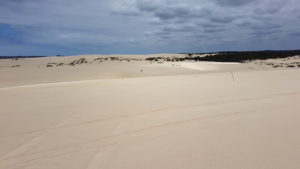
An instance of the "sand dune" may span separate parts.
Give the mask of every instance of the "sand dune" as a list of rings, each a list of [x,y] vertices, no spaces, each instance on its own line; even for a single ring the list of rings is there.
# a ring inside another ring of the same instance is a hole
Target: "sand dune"
[[[260,65],[250,63],[244,64],[227,64],[184,62],[156,63],[151,63],[143,61],[127,62],[121,62],[111,61],[99,64],[87,64],[72,66],[56,66],[47,69],[46,65],[52,58],[34,59],[16,61],[21,67],[0,67],[1,82],[0,89],[0,169],[151,169],[198,168],[213,169],[228,168],[232,169],[251,168],[280,169],[284,168],[295,169],[300,168],[300,136],[296,133],[300,127],[299,121],[300,79],[300,69],[296,68],[284,69],[270,69]],[[75,59],[69,58],[56,59],[56,62],[70,62]],[[2,66],[11,64],[9,60],[4,61],[0,60]]]

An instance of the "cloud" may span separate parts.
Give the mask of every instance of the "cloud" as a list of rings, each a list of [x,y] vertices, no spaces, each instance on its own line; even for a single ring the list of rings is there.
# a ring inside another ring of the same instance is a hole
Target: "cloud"
[[[293,32],[288,34],[291,36],[296,37],[300,37],[300,32]]]
[[[252,44],[246,40],[251,36],[261,37],[276,36],[280,34],[279,38],[288,39],[295,33],[295,38],[300,26],[299,18],[300,14],[299,10],[300,4],[299,0],[212,0],[141,0],[113,0],[109,1],[101,0],[28,0],[1,0],[0,5],[0,31],[0,37],[1,45],[13,46],[29,54],[37,48],[36,52],[46,51],[39,55],[52,54],[57,54],[56,50],[66,49],[63,54],[71,53],[70,49],[77,52],[96,52],[103,53],[128,52],[132,53],[158,51],[162,52],[185,51],[194,47],[196,51],[197,44],[201,43],[201,49],[214,49],[213,44],[221,50],[229,50],[233,43],[226,42],[240,42],[246,44]],[[13,47],[7,47],[6,53],[14,53]],[[221,38],[224,45],[220,45]],[[5,51],[4,47],[0,53]],[[24,50],[27,48],[32,50]]]
[[[137,16],[139,14],[139,10],[135,7],[135,1],[129,0],[127,1],[122,1],[113,3],[112,14],[116,14],[128,16]]]
[[[138,0],[136,3],[136,7],[140,12],[144,12],[148,13],[161,20],[166,20],[179,19],[177,20],[184,19],[194,18],[197,17],[202,17],[211,14],[211,13],[210,9],[206,8],[201,8],[200,5],[194,6],[188,5],[190,4],[180,3],[169,3],[165,1],[156,1],[142,0]]]
[[[191,14],[188,8],[184,6],[172,6],[174,7],[169,7],[161,8],[158,10],[154,12],[154,16],[155,16],[161,19],[162,20],[166,20],[170,19],[179,18],[187,17],[191,16]]]
[[[221,32],[227,30],[224,28],[205,28],[204,31],[206,33],[212,33]]]
[[[225,6],[240,6],[255,2],[258,0],[214,0],[218,5]]]
[[[152,0],[139,0],[137,1],[136,2],[136,7],[141,11],[145,11],[149,12],[156,11],[161,5],[165,5],[159,1],[155,0],[151,1]]]
[[[229,23],[233,22],[234,19],[236,19],[236,17],[230,16],[217,16],[219,17],[214,17],[210,18],[211,23],[212,22],[219,23]]]
[[[261,23],[263,24],[253,25],[249,26],[249,28],[257,30],[270,30],[279,29],[281,26],[279,24],[267,23]]]
[[[255,9],[255,13],[257,13],[259,15],[273,15],[280,12],[283,8],[287,5],[288,1],[276,0],[272,0],[274,1],[262,1],[260,6],[259,7]]]
[[[253,39],[253,37],[258,38],[263,38],[268,36],[273,35],[279,32],[277,31],[279,30],[274,30],[270,29],[272,30],[255,30],[252,32],[250,34]]]

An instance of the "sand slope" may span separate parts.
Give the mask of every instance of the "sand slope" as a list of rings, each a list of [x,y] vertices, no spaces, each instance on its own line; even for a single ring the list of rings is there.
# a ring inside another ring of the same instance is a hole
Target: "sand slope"
[[[185,169],[251,169],[255,168],[272,169],[300,169],[300,139],[299,131],[300,107],[300,69],[294,68],[288,69],[284,68],[276,69],[271,66],[265,68],[260,62],[256,63],[238,64],[234,63],[224,64],[209,62],[181,62],[153,63],[142,60],[126,61],[107,61],[99,63],[89,63],[100,56],[76,56],[64,58],[41,58],[18,60],[0,60],[0,169],[172,169],[176,168]],[[90,62],[84,64],[47,67],[47,63],[69,63],[84,57]],[[20,67],[10,67],[16,64]]]
[[[245,168],[296,169],[300,168],[299,158],[300,154],[300,137],[297,133],[299,128],[300,72],[298,68],[291,70],[280,70],[236,72],[234,82],[229,72],[209,74],[146,77],[142,78],[106,79],[87,81],[79,81],[8,87],[1,87],[0,92],[0,104],[1,110],[0,117],[0,169],[59,169],[134,169],[156,169],[193,168],[218,169],[223,168],[238,169]]]

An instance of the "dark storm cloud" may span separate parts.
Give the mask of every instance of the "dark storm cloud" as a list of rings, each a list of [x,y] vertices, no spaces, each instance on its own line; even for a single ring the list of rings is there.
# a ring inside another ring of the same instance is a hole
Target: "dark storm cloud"
[[[294,33],[289,33],[290,36],[300,37],[300,32],[292,32]]]

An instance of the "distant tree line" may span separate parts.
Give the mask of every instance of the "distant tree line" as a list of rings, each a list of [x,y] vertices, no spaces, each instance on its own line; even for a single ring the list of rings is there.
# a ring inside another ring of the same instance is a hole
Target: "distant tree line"
[[[172,62],[181,61],[205,61],[226,62],[244,62],[254,60],[262,60],[280,58],[285,58],[297,55],[300,55],[300,50],[295,50],[275,51],[268,50],[266,51],[229,51],[214,53],[184,53],[188,56],[179,58],[173,57],[150,57],[146,58],[146,60],[151,61],[174,61]],[[205,54],[205,56],[202,55]]]
[[[185,60],[206,61],[210,61],[225,62],[242,62],[254,60],[261,60],[270,59],[281,58],[285,58],[297,55],[300,55],[300,50],[296,50],[276,51],[272,51],[268,50],[270,51],[247,51],[239,52],[235,51],[225,52],[221,52],[213,54],[208,54],[208,55],[204,57],[198,56],[190,57],[193,55],[189,55],[189,57],[182,58]]]
[[[44,57],[48,57],[46,56],[0,56],[0,59],[17,59],[21,58],[19,59],[24,58],[35,58]]]

